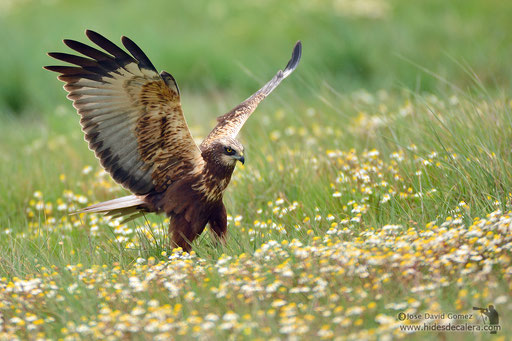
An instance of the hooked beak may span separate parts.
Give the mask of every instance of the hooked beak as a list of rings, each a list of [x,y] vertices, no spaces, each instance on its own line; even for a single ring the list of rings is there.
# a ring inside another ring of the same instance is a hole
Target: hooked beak
[[[234,157],[243,164],[244,164],[245,160],[244,156],[243,155],[239,155],[241,156]]]

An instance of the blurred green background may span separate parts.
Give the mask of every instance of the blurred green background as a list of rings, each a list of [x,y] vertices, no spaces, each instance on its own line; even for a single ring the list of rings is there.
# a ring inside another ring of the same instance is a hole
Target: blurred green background
[[[262,1],[233,0],[227,1],[118,1],[0,0],[0,42],[2,49],[0,56],[0,112],[18,116],[29,113],[38,115],[55,110],[56,105],[65,103],[64,93],[55,79],[55,75],[43,70],[41,66],[54,63],[45,53],[49,51],[67,51],[61,40],[65,38],[85,40],[83,32],[87,28],[95,30],[118,43],[121,35],[127,35],[139,44],[160,71],[164,69],[174,75],[183,91],[185,104],[197,94],[211,98],[230,98],[229,103],[206,109],[221,110],[255,90],[279,68],[283,67],[296,40],[301,39],[304,45],[303,60],[292,86],[303,95],[315,97],[330,89],[342,94],[361,88],[370,90],[408,88],[416,91],[443,92],[444,84],[438,77],[463,88],[472,83],[470,68],[488,89],[510,88],[512,73],[509,63],[512,54],[512,2],[499,0],[432,0],[428,1],[394,0],[334,0]]]

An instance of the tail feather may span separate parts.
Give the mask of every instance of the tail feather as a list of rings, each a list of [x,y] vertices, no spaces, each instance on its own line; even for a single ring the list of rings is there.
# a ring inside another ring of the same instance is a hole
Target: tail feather
[[[129,208],[110,211],[104,215],[109,216],[111,216],[113,220],[121,217],[125,217],[124,218],[121,223],[124,224],[137,218],[143,216],[145,211],[143,209],[139,209],[134,207],[135,208]]]
[[[127,216],[126,221],[134,219],[141,215],[141,211],[145,211],[145,202],[143,196],[130,195],[123,197],[103,202],[89,206],[74,213],[105,213],[105,215],[111,216],[115,218],[123,216]]]

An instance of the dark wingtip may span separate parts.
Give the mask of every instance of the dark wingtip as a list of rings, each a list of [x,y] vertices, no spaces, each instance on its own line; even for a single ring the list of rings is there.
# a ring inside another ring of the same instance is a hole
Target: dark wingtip
[[[47,54],[46,52],[47,56],[52,57],[50,58],[58,59],[58,55],[61,53],[55,52],[47,52]],[[42,67],[46,69],[46,66]]]
[[[149,59],[139,46],[129,38],[125,36],[121,36],[121,41],[125,48],[138,60],[139,64],[139,66],[155,72],[157,72],[156,69]]]
[[[124,36],[121,36],[121,41],[124,46],[127,47],[127,45],[134,46],[132,45],[136,45],[131,39],[126,36],[122,35]]]
[[[43,69],[54,72],[61,73],[62,73],[62,69],[66,67],[65,66],[51,65],[49,66],[43,66]]]
[[[100,34],[92,30],[88,29],[85,30],[85,34],[90,40],[94,40],[94,37],[102,36]]]
[[[63,61],[68,61],[64,59],[66,55],[65,53],[55,52],[48,52],[47,55],[52,58]]]
[[[51,66],[43,66],[42,68],[46,70],[55,72],[57,72],[53,70],[53,68],[54,66],[49,65]],[[46,54],[50,57],[54,58],[56,57],[54,56],[59,54],[56,52],[47,52]]]
[[[294,47],[291,58],[285,68],[283,72],[286,76],[295,70],[299,63],[301,58],[302,50],[302,44],[300,40],[298,40]]]
[[[72,49],[76,49],[75,48],[78,44],[78,47],[81,43],[75,40],[71,39],[64,39],[63,42],[66,46]]]

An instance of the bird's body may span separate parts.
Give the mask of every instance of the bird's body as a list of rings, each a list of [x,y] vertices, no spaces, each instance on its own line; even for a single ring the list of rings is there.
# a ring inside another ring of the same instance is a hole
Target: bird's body
[[[88,38],[108,53],[73,40],[65,40],[64,44],[87,57],[61,53],[49,53],[51,57],[77,66],[49,66],[44,68],[60,73],[59,79],[66,83],[64,87],[81,117],[81,124],[90,148],[94,151],[102,166],[112,175],[113,179],[135,194],[90,206],[82,212],[103,212],[115,216],[135,217],[144,212],[166,213],[170,218],[169,232],[172,236],[172,244],[188,251],[192,242],[208,224],[217,237],[223,239],[227,229],[227,212],[222,200],[224,192],[229,183],[237,161],[244,162],[244,149],[236,136],[247,119],[261,101],[286,77],[296,68],[300,59],[301,44],[297,42],[288,65],[258,91],[232,110],[219,118],[216,126],[200,145],[196,145],[188,129],[181,107],[179,89],[173,77],[164,70],[159,74],[142,50],[128,38],[122,37],[123,44],[132,55],[126,52],[96,32],[86,31]]]

